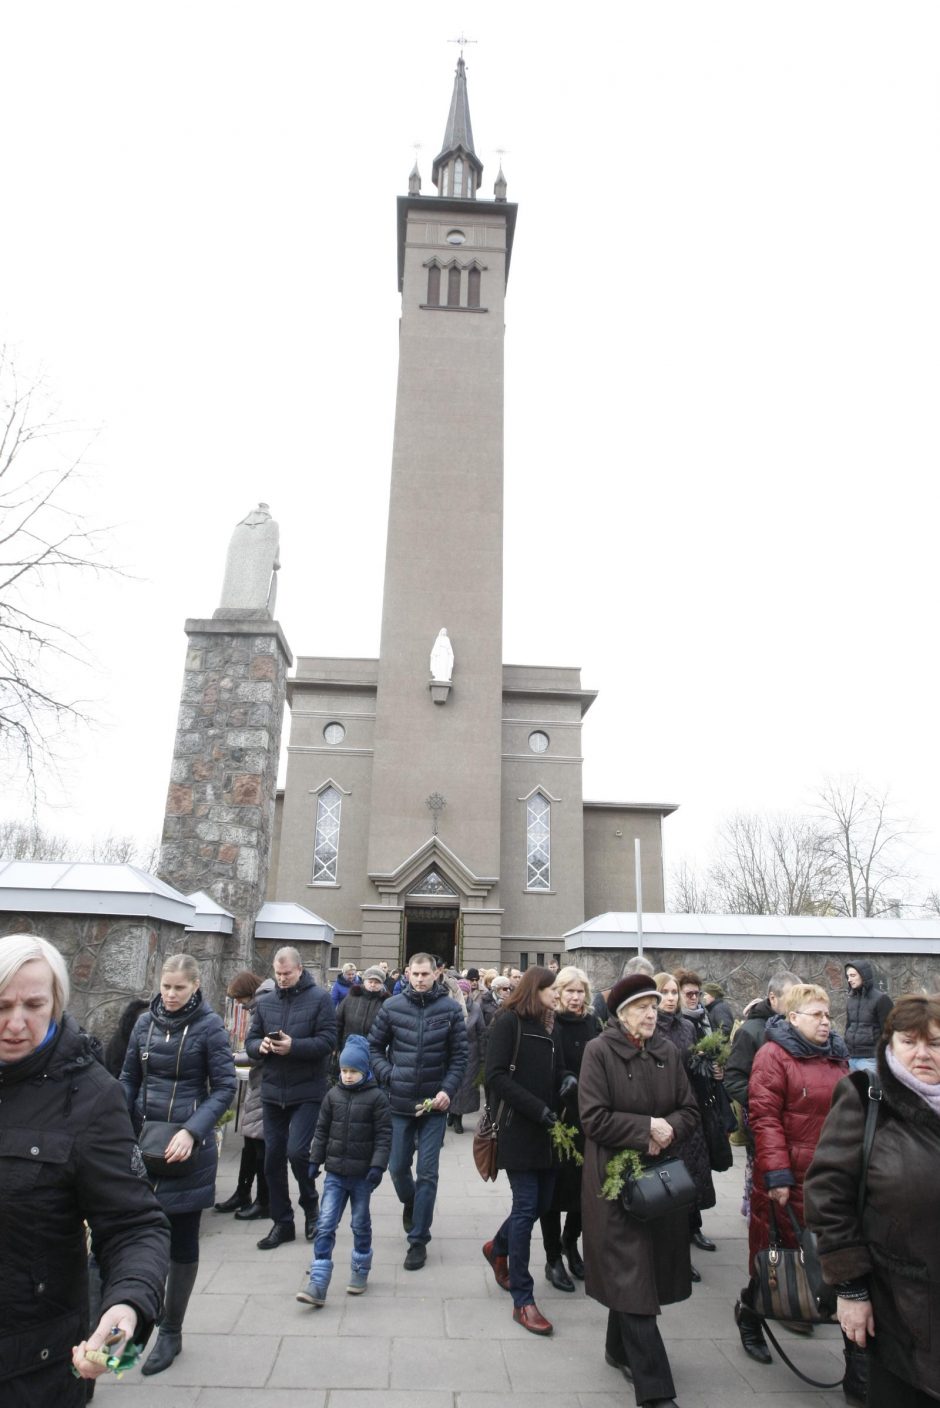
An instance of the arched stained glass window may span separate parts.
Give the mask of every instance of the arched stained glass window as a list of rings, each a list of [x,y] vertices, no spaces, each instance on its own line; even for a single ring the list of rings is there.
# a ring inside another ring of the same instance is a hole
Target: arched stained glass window
[[[475,308],[480,308],[481,286],[481,272],[478,268],[472,267],[468,273],[468,307]]]
[[[460,306],[460,294],[461,270],[455,265],[448,270],[447,306],[452,307]]]
[[[428,280],[427,303],[431,306],[440,306],[441,268],[437,265],[432,265],[428,271]]]

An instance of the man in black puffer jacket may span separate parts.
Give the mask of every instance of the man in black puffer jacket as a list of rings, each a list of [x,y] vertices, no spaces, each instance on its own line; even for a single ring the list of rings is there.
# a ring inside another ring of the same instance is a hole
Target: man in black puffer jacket
[[[851,960],[845,967],[847,985],[845,1042],[848,1048],[850,1069],[876,1070],[875,1053],[884,1023],[893,1005],[892,997],[875,987],[875,976],[872,964],[866,960]]]
[[[383,1005],[368,1036],[373,1070],[380,1085],[389,1092],[392,1114],[392,1147],[389,1170],[398,1196],[403,1205],[403,1224],[409,1244],[404,1266],[410,1270],[420,1269],[425,1263],[436,1196],[440,1152],[445,1130],[446,1112],[466,1070],[468,1051],[464,1015],[460,1007],[435,981],[435,966],[431,955],[421,953],[410,958],[409,986]],[[416,1175],[412,1175],[412,1163],[417,1149]]]
[[[315,1186],[308,1173],[308,1152],[327,1085],[328,1063],[335,1044],[335,1012],[329,995],[303,967],[298,950],[287,947],[276,952],[273,966],[276,989],[258,996],[244,1048],[252,1059],[264,1061],[261,1090],[265,1146],[265,1173],[268,1184],[273,1227],[258,1244],[260,1249],[271,1249],[295,1239],[294,1218],[288,1187],[287,1168],[289,1162],[298,1184],[307,1240],[312,1241],[317,1222],[318,1200]]]

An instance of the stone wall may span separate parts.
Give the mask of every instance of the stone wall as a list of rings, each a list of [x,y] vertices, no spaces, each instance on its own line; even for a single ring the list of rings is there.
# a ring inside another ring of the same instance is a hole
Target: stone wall
[[[219,992],[221,973],[221,935],[197,935],[172,922],[139,917],[1,913],[0,918],[0,937],[16,933],[34,933],[51,941],[66,959],[73,989],[68,1011],[86,1028],[104,1040],[110,1036],[124,1007],[132,997],[149,998],[157,989],[164,959],[173,953],[190,952],[201,965],[204,991]]]
[[[252,943],[253,922],[265,897],[273,833],[276,783],[290,650],[276,622],[262,619],[187,620],[186,629],[189,640],[158,869],[160,877],[186,895],[202,889],[235,917],[234,933],[224,942],[220,978],[227,980],[236,969],[257,966]],[[221,991],[206,993],[217,1006]]]
[[[694,971],[706,982],[720,982],[737,1017],[749,1000],[765,994],[770,975],[782,969],[792,970],[807,982],[817,983],[830,993],[835,1028],[840,1031],[844,1028],[846,987],[843,968],[853,955],[795,952],[782,947],[774,951],[686,949],[658,949],[644,945],[644,954],[658,971],[674,972],[683,967]],[[894,997],[923,990],[940,992],[940,956],[913,955],[896,951],[876,953],[859,951],[855,956],[870,961],[884,982],[884,989]],[[584,949],[568,951],[564,960],[585,970],[595,991],[608,989],[620,976],[625,963],[636,955],[636,949]]]

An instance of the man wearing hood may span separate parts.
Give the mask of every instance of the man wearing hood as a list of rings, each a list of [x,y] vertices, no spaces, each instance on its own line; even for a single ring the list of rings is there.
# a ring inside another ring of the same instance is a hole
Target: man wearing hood
[[[885,1020],[893,1005],[892,997],[875,987],[874,970],[871,963],[864,959],[851,961],[844,966],[847,984],[845,1043],[848,1049],[850,1069],[876,1070],[875,1052]]]
[[[403,1267],[414,1271],[425,1265],[438,1180],[439,1157],[445,1130],[446,1113],[460,1085],[469,1058],[463,1011],[435,979],[435,961],[423,952],[410,957],[409,986],[383,1004],[369,1033],[369,1046],[376,1079],[389,1095],[392,1112],[392,1145],[389,1169],[397,1195],[403,1206],[403,1224],[409,1244]],[[417,1150],[416,1176],[411,1172]]]
[[[769,1019],[783,1010],[783,1004],[789,990],[802,980],[794,973],[785,969],[773,974],[769,981],[766,998],[753,1002],[746,1008],[743,1021],[733,1039],[731,1055],[725,1068],[725,1088],[730,1098],[747,1108],[749,1082],[755,1055],[766,1039],[766,1029]]]

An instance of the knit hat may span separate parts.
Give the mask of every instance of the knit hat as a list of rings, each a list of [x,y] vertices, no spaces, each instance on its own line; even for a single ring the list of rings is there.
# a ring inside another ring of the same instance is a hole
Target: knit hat
[[[371,1073],[369,1048],[367,1040],[359,1034],[355,1034],[348,1037],[340,1054],[339,1063],[340,1067],[358,1070],[367,1078]]]
[[[608,995],[607,1004],[609,1012],[615,1017],[621,1007],[638,999],[653,996],[659,1004],[663,997],[657,989],[653,978],[643,973],[632,973],[620,979],[611,989]]]
[[[457,979],[457,985],[463,993],[467,996],[471,995],[472,990],[470,982],[465,979]]]
[[[723,990],[720,984],[712,982],[703,983],[702,991],[707,994],[718,1000],[723,999],[725,995]]]
[[[480,973],[478,969],[473,967],[467,969],[465,977],[469,981],[480,981]]]
[[[384,984],[386,980],[386,974],[379,966],[372,966],[367,969],[363,976],[363,981],[370,979],[376,979]]]

